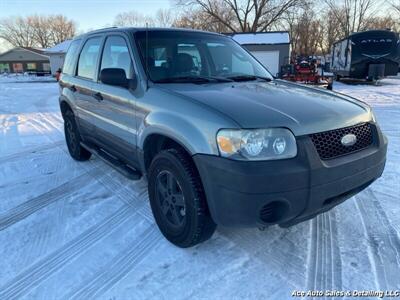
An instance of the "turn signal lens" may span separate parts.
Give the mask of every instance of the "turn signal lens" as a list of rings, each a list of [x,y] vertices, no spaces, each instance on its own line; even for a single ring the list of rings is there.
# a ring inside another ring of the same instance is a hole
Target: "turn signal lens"
[[[221,136],[219,137],[218,138],[218,144],[221,151],[228,153],[233,153],[233,146],[230,140],[225,137]]]

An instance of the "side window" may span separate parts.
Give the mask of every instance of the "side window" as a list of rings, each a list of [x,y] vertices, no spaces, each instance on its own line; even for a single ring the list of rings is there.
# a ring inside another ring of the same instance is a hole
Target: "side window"
[[[63,73],[70,75],[74,75],[74,60],[76,56],[81,40],[74,40],[69,47],[66,55],[65,58],[63,66]]]
[[[101,70],[108,68],[117,68],[124,69],[128,79],[132,79],[133,67],[132,60],[131,60],[128,48],[125,39],[119,36],[109,36],[106,40],[104,47],[101,64]]]
[[[96,65],[100,50],[101,37],[95,37],[87,40],[80,54],[79,58],[77,74],[79,76],[90,79],[94,79],[94,77],[96,70]]]

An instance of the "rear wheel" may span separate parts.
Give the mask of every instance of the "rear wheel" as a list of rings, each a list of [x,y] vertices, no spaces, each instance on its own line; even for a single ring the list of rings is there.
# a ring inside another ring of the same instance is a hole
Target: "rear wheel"
[[[154,158],[149,169],[148,175],[148,188],[151,207],[157,224],[160,230],[169,241],[179,247],[185,248],[193,246],[210,238],[215,231],[216,225],[213,221],[209,213],[205,196],[199,176],[195,167],[191,159],[185,152],[174,149],[170,149],[161,152]]]
[[[78,128],[76,124],[75,118],[72,112],[69,109],[64,116],[64,129],[66,141],[68,148],[70,154],[72,158],[79,161],[83,161],[87,160],[91,157],[91,153],[87,150],[81,146],[81,139]]]

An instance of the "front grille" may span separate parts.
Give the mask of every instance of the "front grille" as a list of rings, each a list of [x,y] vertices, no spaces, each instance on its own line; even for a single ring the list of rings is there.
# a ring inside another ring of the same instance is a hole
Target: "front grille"
[[[334,158],[354,152],[364,149],[371,145],[373,140],[371,126],[368,122],[363,124],[353,126],[324,132],[312,134],[310,136],[314,144],[321,159],[325,160]],[[353,134],[358,138],[355,144],[351,146],[346,146],[342,145],[341,140],[343,136],[349,134]]]

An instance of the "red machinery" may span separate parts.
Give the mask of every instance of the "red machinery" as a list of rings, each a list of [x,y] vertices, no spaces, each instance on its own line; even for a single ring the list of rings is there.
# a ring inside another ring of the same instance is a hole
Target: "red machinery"
[[[283,67],[281,74],[283,79],[290,81],[306,83],[311,84],[329,84],[330,78],[322,75],[322,71],[317,68],[317,64],[315,60],[298,59],[296,62],[289,65]]]

